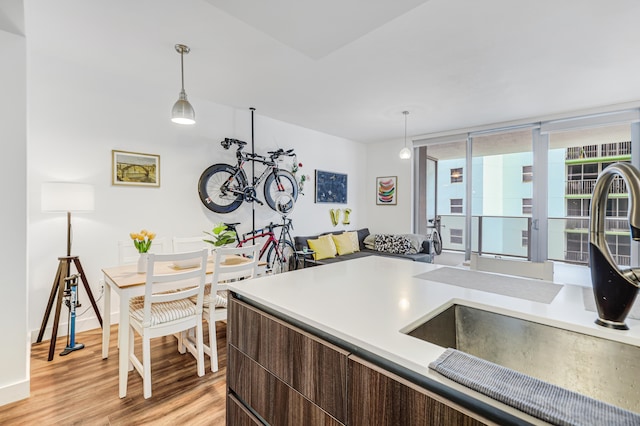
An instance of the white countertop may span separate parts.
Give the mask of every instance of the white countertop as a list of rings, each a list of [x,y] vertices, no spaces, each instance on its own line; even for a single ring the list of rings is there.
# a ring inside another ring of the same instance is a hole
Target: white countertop
[[[429,370],[427,366],[444,352],[444,348],[404,334],[401,330],[410,330],[412,324],[418,324],[454,303],[462,304],[633,345],[640,346],[640,321],[627,318],[628,331],[609,330],[594,324],[597,313],[585,310],[580,286],[564,285],[551,304],[546,304],[420,279],[415,276],[443,266],[376,256],[371,256],[257,279],[232,283],[230,289],[252,300],[398,364],[420,374],[459,390],[532,422],[537,422],[532,418],[454,383]],[[537,280],[531,280],[534,286]]]

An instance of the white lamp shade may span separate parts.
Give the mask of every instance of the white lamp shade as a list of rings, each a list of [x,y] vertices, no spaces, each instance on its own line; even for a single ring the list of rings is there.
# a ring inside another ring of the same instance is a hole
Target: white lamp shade
[[[88,184],[61,182],[48,182],[42,184],[41,203],[42,211],[55,212],[72,212],[93,211],[95,202],[94,198],[94,187]]]
[[[407,147],[403,147],[399,153],[399,155],[400,159],[404,159],[404,160],[412,158],[411,157],[411,150]]]

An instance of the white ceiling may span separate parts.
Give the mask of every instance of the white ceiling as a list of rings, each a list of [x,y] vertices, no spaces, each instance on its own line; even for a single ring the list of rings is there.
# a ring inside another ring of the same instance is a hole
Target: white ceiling
[[[404,137],[404,110],[409,110],[408,135],[418,135],[640,100],[639,0],[546,0],[526,1],[504,0],[270,0],[98,0],[26,0],[27,41],[34,34],[30,47],[142,82],[179,91],[179,58],[172,45],[183,42],[192,48],[185,58],[185,88],[195,108],[202,99],[239,108],[255,107],[259,114],[356,141],[373,142]]]

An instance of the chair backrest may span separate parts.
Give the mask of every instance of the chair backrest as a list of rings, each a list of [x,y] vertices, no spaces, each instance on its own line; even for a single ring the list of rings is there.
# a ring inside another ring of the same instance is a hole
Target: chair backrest
[[[139,254],[131,239],[127,240],[122,240],[118,241],[118,265],[120,265],[136,263],[139,257]],[[161,254],[166,253],[170,253],[169,242],[166,238],[155,238],[150,246],[149,253]]]
[[[258,270],[259,245],[251,245],[243,247],[220,247],[216,249],[212,284],[216,285],[221,282],[233,280],[256,278]]]
[[[151,325],[151,308],[153,303],[157,303],[184,300],[185,304],[194,303],[188,299],[196,296],[195,310],[198,315],[202,313],[208,253],[206,248],[198,251],[168,254],[159,254],[149,253],[148,258],[145,290],[143,326],[147,327]],[[175,269],[170,266],[175,262],[192,262],[199,265],[188,269]]]
[[[205,248],[211,248],[212,245],[203,241],[203,237],[173,237],[172,242],[172,246],[174,254],[175,253],[198,250]]]

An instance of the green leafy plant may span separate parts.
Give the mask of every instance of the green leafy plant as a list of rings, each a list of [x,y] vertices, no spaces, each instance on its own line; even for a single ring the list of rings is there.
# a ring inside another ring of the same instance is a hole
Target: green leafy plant
[[[218,247],[235,242],[236,236],[236,232],[228,229],[227,225],[223,223],[219,223],[214,225],[212,231],[205,231],[203,232],[212,238],[210,239],[204,239],[203,241],[211,244]]]

